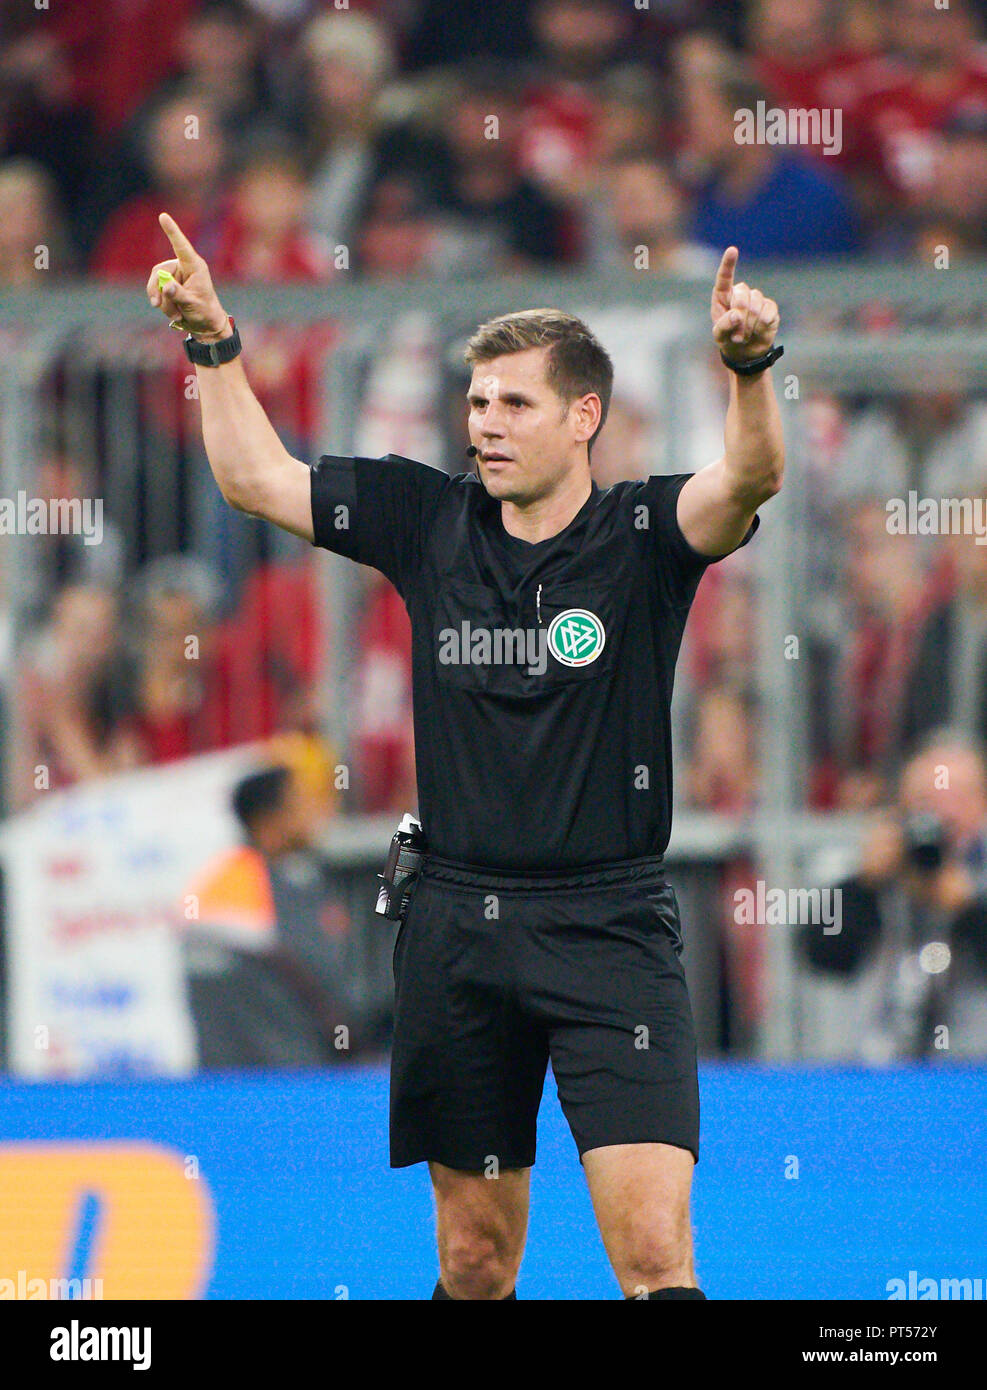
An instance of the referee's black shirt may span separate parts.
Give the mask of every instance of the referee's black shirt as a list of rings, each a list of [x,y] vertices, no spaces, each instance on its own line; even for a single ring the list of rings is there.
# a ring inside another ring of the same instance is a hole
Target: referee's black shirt
[[[690,473],[593,488],[581,511],[559,535],[533,544],[508,535],[501,522],[501,507],[471,472],[455,476],[392,454],[382,459],[323,457],[311,470],[314,543],[378,569],[396,585],[409,611],[413,637],[413,701],[420,818],[432,852],[444,858],[494,869],[570,869],[665,853],[670,833],[672,800],[671,703],[674,670],[686,618],[704,569],[713,561],[692,549],[676,522],[676,497]],[[757,516],[741,544],[746,544],[760,524]]]

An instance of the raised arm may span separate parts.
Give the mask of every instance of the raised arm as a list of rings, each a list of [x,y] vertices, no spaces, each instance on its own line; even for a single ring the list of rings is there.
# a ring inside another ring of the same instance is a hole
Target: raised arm
[[[739,546],[760,506],[781,489],[784,463],[784,446],[780,416],[769,368],[747,378],[730,371],[730,399],[726,417],[724,457],[697,472],[682,486],[677,503],[677,519],[687,541],[702,554],[719,556]],[[723,355],[740,364],[763,356],[772,348],[779,324],[778,306],[758,290],[733,281],[739,251],[729,246],[718,269],[711,302],[713,339]]]
[[[196,367],[204,443],[212,471],[224,499],[236,509],[263,518],[311,542],[313,538],[310,468],[287,452],[251,388],[240,357],[220,366]],[[175,256],[154,266],[147,285],[148,301],[163,312],[173,327],[190,333],[201,342],[217,342],[232,336],[233,330],[214,289],[207,264],[170,216],[164,213],[158,218]],[[168,272],[173,278],[159,289],[159,272]]]

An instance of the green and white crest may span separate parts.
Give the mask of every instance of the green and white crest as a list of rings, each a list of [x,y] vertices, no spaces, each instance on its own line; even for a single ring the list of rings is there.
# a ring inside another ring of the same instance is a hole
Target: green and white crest
[[[548,646],[553,655],[561,664],[571,667],[581,667],[593,663],[601,653],[605,644],[605,631],[602,623],[593,612],[582,609],[568,609],[554,618],[548,630]]]

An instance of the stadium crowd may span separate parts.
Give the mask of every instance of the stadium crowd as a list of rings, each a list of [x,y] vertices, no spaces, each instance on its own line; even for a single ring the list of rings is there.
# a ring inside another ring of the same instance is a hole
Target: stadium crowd
[[[353,0],[344,7],[310,0],[174,0],[164,24],[151,0],[101,4],[65,0],[50,9],[5,7],[0,77],[0,279],[7,284],[35,284],[34,248],[51,247],[50,276],[85,272],[112,281],[140,279],[158,237],[157,210],[167,205],[221,277],[321,282],[346,268],[369,279],[415,274],[458,277],[539,265],[625,265],[643,243],[668,270],[693,268],[732,239],[751,257],[810,258],[853,253],[924,259],[945,240],[955,256],[984,250],[987,206],[987,74],[980,15],[971,0],[939,8],[923,0],[759,0],[722,4],[677,0],[639,7],[626,0],[541,0],[491,8],[480,0]],[[734,112],[759,105],[837,113],[801,146],[736,142]]]
[[[705,274],[731,240],[749,257],[805,260],[847,254],[926,260],[944,244],[952,256],[982,253],[987,226],[987,69],[980,11],[968,0],[939,9],[923,0],[768,0],[635,6],[620,0],[536,0],[504,8],[463,0],[355,0],[343,7],[309,0],[176,0],[163,26],[149,2],[100,5],[67,0],[50,10],[5,11],[0,75],[0,286],[42,287],[74,275],[139,286],[160,246],[157,212],[167,207],[224,281],[329,283],[344,272],[371,281],[411,275],[458,279],[543,266]],[[927,669],[962,631],[983,631],[984,549],[887,537],[880,500],[914,486],[971,491],[987,466],[987,413],[944,382],[935,394],[860,402],[814,398],[812,504],[820,512],[811,644],[815,683],[811,804],[818,807],[877,805],[905,748],[929,718]],[[162,599],[152,552],[131,552],[143,571],[133,642],[121,636],[122,543],[111,519],[107,541],[92,550],[52,540],[41,628],[27,672],[33,728],[28,764],[50,761],[57,786],[104,769],[166,759],[310,717],[312,671],[259,616],[258,591],[300,582],[263,574],[236,584],[219,621],[211,580],[176,559]],[[756,788],[747,570],[711,572],[697,602],[687,660],[702,697],[694,716],[688,800],[715,809],[747,808]],[[410,786],[407,628],[389,589],[368,579],[358,674],[366,772],[359,782],[364,809],[399,807]],[[282,327],[252,351],[252,378],[289,447],[315,448],[309,329],[292,345]],[[415,328],[393,343],[387,387],[404,377],[404,420],[368,396],[362,452],[420,452],[437,441],[408,431],[420,365],[435,345],[418,341]],[[661,422],[638,418],[622,383],[635,353],[616,354],[618,381],[610,422],[594,462],[599,482],[654,471],[654,458],[635,456],[634,439]],[[838,112],[813,145],[738,144],[734,112],[761,104]],[[223,716],[224,692],[248,649],[273,692],[250,727]],[[169,642],[149,639],[169,603],[203,635],[197,678],[167,673]],[[937,711],[987,733],[987,711],[975,707],[976,663],[939,688]],[[76,496],[96,467],[61,447],[41,465],[39,491]],[[205,555],[214,570],[229,578],[228,556]]]
[[[343,275],[374,284],[416,277],[456,282],[545,268],[706,276],[730,242],[747,258],[815,265],[838,255],[931,267],[944,248],[955,261],[987,251],[987,49],[982,8],[967,0],[757,0],[660,0],[534,0],[496,7],[479,0],[172,0],[165,22],[152,0],[63,0],[49,10],[6,7],[0,20],[0,291],[87,280],[142,289],[151,263],[163,253],[158,211],[171,212],[221,281],[330,286]],[[126,516],[107,488],[96,424],[86,449],[67,430],[66,386],[54,374],[36,492],[58,498],[105,491],[109,513],[100,547],[53,535],[39,549],[29,637],[15,663],[8,607],[0,591],[0,696],[16,700],[22,724],[12,806],[30,805],[40,764],[54,787],[291,730],[316,734],[319,619],[306,546],[268,538],[191,486],[182,507],[208,517],[203,539],[156,545],[146,516]],[[868,810],[892,804],[911,751],[939,725],[987,740],[987,549],[967,536],[889,535],[888,497],[983,494],[987,480],[987,405],[944,372],[899,395],[850,398],[817,391],[805,405],[809,422],[807,656],[811,810]],[[681,671],[691,699],[677,795],[694,808],[743,814],[757,809],[759,778],[755,558],[745,552],[705,577],[690,620]],[[415,802],[408,621],[395,591],[377,575],[365,573],[354,645],[354,783],[346,810],[400,812]],[[459,471],[463,378],[447,366],[455,351],[413,316],[399,322],[366,373],[358,451],[424,457]],[[283,438],[303,458],[319,453],[316,365],[337,333],[329,320],[316,329],[257,324],[251,342],[250,377]],[[627,322],[612,328],[617,378],[608,426],[593,457],[599,484],[660,471],[658,393]],[[184,373],[177,365],[157,372],[171,383],[176,409],[141,397],[141,488],[158,472],[202,458],[195,431],[179,421]],[[799,145],[738,142],[736,113],[783,108],[830,113]],[[712,358],[694,368],[702,413],[721,421],[722,375]],[[747,1017],[758,1017],[759,964],[740,961]],[[96,365],[89,388],[95,417],[109,376]],[[894,326],[875,303],[860,325],[878,333]],[[715,456],[700,429],[689,468]]]

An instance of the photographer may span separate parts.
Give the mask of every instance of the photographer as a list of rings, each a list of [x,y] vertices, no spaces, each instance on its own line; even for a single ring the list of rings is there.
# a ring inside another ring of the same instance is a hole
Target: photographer
[[[283,758],[243,777],[233,790],[232,807],[242,829],[243,843],[209,861],[191,886],[199,914],[186,928],[185,943],[189,1006],[196,1026],[200,1069],[211,1070],[245,1067],[300,1068],[341,1064],[381,1046],[388,1020],[369,1014],[350,997],[346,984],[344,952],[349,923],[345,886],[323,862],[315,847],[326,798],[302,749],[296,747]]]
[[[858,871],[838,885],[842,893],[841,931],[826,936],[815,926],[803,934],[805,956],[813,969],[859,983],[864,997],[864,1029],[857,1049],[864,1060],[879,1062],[923,1056],[987,1057],[987,760],[981,747],[960,731],[941,729],[933,732],[904,765],[899,781],[897,806],[883,813],[864,844]]]

